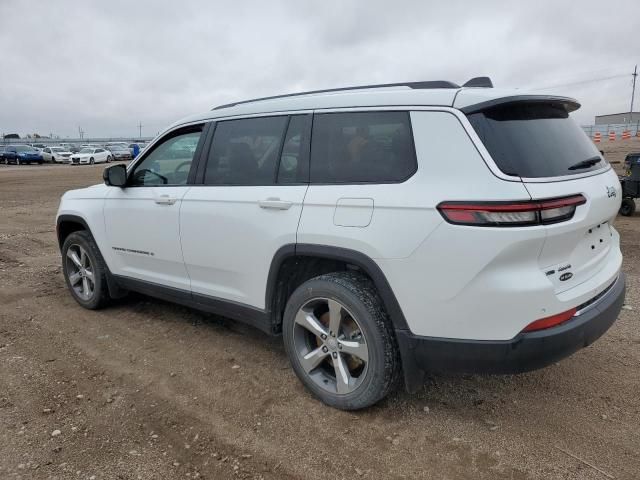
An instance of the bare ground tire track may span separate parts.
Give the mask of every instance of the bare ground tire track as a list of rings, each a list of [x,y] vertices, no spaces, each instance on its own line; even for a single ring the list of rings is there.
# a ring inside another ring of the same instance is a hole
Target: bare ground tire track
[[[97,313],[83,310],[65,293],[52,221],[62,191],[100,181],[102,167],[0,167],[0,453],[0,478],[303,478],[428,478],[591,479],[606,478],[603,474],[560,450],[565,450],[619,479],[640,477],[640,335],[639,331],[640,215],[616,220],[621,232],[629,283],[628,304],[634,310],[624,310],[611,331],[595,344],[564,361],[542,371],[507,377],[432,376],[418,395],[399,392],[372,409],[355,413],[337,412],[318,403],[305,392],[289,368],[279,339],[268,339],[256,331],[208,315],[139,296]]]

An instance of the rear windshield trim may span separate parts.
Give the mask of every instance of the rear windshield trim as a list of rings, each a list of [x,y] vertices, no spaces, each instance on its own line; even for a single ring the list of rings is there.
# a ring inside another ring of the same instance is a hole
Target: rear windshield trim
[[[460,109],[465,115],[476,113],[501,105],[507,104],[524,102],[529,103],[561,103],[569,113],[578,109],[581,105],[574,99],[569,97],[540,95],[522,95],[518,96],[512,96],[499,98],[467,106]]]

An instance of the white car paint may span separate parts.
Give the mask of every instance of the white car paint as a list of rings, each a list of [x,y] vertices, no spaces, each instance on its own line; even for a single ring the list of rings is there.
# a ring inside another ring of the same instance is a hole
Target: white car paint
[[[619,237],[612,224],[619,206],[620,184],[609,165],[594,173],[574,176],[570,180],[525,183],[501,173],[462,112],[457,107],[524,93],[494,89],[445,89],[418,90],[396,87],[265,100],[211,111],[179,121],[157,137],[129,167],[129,171],[176,127],[212,120],[291,113],[339,111],[392,110],[410,112],[419,170],[404,183],[374,184],[249,186],[195,186],[124,188],[100,186],[65,193],[57,215],[77,214],[87,221],[111,273],[264,309],[268,271],[276,251],[285,244],[300,243],[346,248],[367,255],[380,267],[399,303],[412,333],[428,337],[482,340],[509,340],[534,320],[559,313],[580,304],[604,290],[619,273],[621,265]],[[581,192],[587,199],[571,220],[554,225],[504,228],[463,227],[445,222],[436,207],[442,200],[492,201],[559,197]],[[576,279],[561,288],[544,273],[553,266],[576,259]],[[584,254],[586,231],[599,225],[609,237],[589,259]],[[270,198],[289,205],[283,209],[260,208]],[[607,198],[607,187],[614,187],[618,199]]]
[[[48,162],[61,163],[69,163],[70,159],[73,153],[65,148],[61,147],[57,147],[46,147],[41,151],[44,161]]]
[[[71,164],[83,164],[106,163],[112,160],[111,153],[107,150],[102,148],[86,147],[74,154],[70,157],[69,162]]]

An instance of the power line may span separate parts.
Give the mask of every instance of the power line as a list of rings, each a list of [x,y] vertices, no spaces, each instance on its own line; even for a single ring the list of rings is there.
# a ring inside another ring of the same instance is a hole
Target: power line
[[[530,89],[535,91],[539,90],[543,90],[571,86],[592,83],[613,79],[618,78],[626,77],[630,74],[619,74],[605,77],[595,78],[573,82],[563,84],[559,84],[547,86],[536,88]]]

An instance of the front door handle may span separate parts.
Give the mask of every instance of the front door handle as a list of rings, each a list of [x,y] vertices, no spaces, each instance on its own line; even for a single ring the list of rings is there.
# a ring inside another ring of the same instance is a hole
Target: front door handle
[[[154,198],[155,203],[162,205],[172,205],[176,203],[177,199],[178,198],[168,195],[164,194],[158,196]]]
[[[258,204],[260,208],[267,209],[288,210],[292,206],[293,202],[281,200],[276,197],[270,197],[266,199],[259,201]]]

